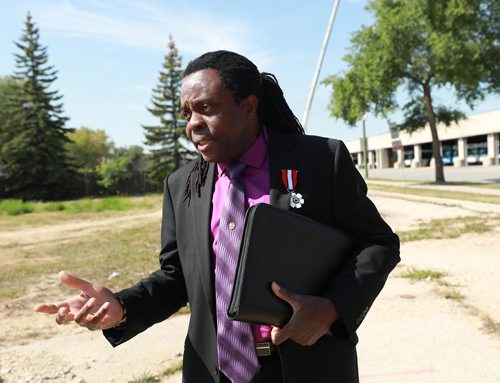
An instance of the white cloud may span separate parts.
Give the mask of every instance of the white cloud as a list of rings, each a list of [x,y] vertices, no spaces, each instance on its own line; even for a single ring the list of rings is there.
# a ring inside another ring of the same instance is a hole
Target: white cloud
[[[169,34],[172,34],[181,53],[197,55],[203,52],[218,49],[225,49],[245,53],[258,50],[251,41],[259,41],[252,30],[251,26],[243,20],[229,20],[216,14],[202,13],[196,9],[180,6],[171,10],[168,5],[159,7],[145,1],[110,1],[106,2],[96,1],[85,2],[81,1],[62,0],[58,4],[39,2],[38,8],[32,9],[37,21],[43,30],[53,34],[58,34],[151,50],[165,51]],[[263,53],[256,53],[264,58],[269,55]]]

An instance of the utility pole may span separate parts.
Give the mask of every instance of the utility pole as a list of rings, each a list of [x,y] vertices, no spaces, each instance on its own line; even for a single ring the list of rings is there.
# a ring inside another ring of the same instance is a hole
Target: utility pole
[[[362,118],[362,129],[363,153],[364,173],[365,179],[368,179],[368,164],[367,151],[368,153],[367,146],[366,130],[365,128],[366,114],[364,114]]]
[[[302,121],[302,125],[304,128],[306,131],[311,107],[315,91],[318,81],[321,68],[326,50],[330,36],[332,27],[334,22],[340,0],[335,0],[334,4],[325,36],[316,69],[314,74],[313,79],[305,109]]]

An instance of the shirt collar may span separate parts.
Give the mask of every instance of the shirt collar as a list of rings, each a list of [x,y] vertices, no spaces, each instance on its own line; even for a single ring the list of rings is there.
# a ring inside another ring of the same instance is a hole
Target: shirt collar
[[[267,146],[268,138],[267,130],[264,126],[261,130],[259,135],[252,145],[235,161],[243,163],[248,166],[259,169],[263,167],[268,154]],[[218,175],[221,176],[221,175],[229,164],[223,163],[217,163],[217,167]]]

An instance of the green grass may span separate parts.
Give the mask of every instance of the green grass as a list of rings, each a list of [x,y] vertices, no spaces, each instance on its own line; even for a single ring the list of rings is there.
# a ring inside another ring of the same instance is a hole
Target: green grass
[[[427,269],[419,269],[411,267],[399,275],[399,277],[405,278],[409,279],[413,281],[428,280],[437,280],[447,275],[446,273],[439,271]]]
[[[110,211],[123,211],[133,209],[150,209],[157,205],[156,201],[158,195],[152,195],[141,197],[116,197],[94,198],[86,198],[78,200],[70,201],[42,202],[26,202],[16,199],[6,199],[0,201],[0,213],[5,213],[11,215],[20,215],[30,213],[40,214],[46,212],[51,213],[64,212],[70,214],[77,214],[90,212],[95,213]]]
[[[63,203],[64,208],[63,210],[69,213],[76,214],[84,212],[93,212],[116,211],[121,211],[128,210],[136,206],[125,197],[108,197],[101,199],[84,199],[76,201],[71,202]]]
[[[0,201],[0,213],[5,213],[12,216],[31,213],[35,210],[35,205],[32,203],[26,203],[19,199],[4,199]]]
[[[110,217],[118,215],[125,211],[160,211],[162,203],[162,194],[148,194],[150,195],[131,197],[112,197],[97,199],[85,199],[73,201],[65,201],[45,203],[33,203],[34,211],[30,214],[10,215],[0,212],[0,231],[8,231],[21,227],[25,228],[42,225],[60,224],[66,221],[83,220],[105,217]]]
[[[500,217],[496,215],[483,215],[479,216],[475,216],[457,217],[441,219],[434,219],[420,224],[418,229],[403,231],[398,232],[401,242],[408,242],[429,239],[434,239],[457,238],[462,235],[468,233],[483,233],[491,231],[496,227],[500,225]]]
[[[370,190],[374,190],[393,193],[409,195],[413,195],[438,198],[462,200],[496,204],[500,204],[500,196],[475,193],[461,192],[446,190],[442,190],[419,188],[399,186],[370,183],[369,188]]]
[[[47,203],[44,207],[43,209],[48,212],[64,211],[66,209],[66,205],[62,202],[53,202],[51,203]]]

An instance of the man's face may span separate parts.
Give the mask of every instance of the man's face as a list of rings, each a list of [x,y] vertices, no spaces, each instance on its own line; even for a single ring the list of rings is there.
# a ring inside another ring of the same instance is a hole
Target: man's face
[[[186,120],[186,133],[206,162],[214,162],[229,163],[239,157],[256,139],[259,128],[257,120],[257,98],[253,94],[236,104],[231,91],[221,86],[218,71],[211,69],[205,69],[191,74],[184,78],[181,89],[181,107],[183,115]]]

